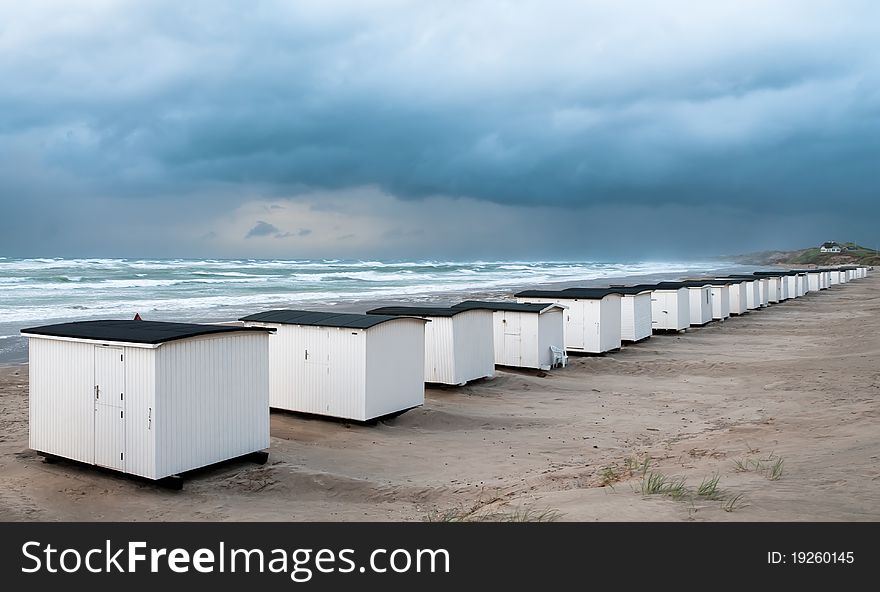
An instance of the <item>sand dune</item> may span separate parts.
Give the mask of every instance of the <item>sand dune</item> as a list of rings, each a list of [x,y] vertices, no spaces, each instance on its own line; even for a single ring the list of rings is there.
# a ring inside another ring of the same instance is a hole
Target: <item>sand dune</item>
[[[553,509],[565,520],[880,520],[880,401],[880,280],[872,277],[678,335],[661,335],[604,357],[572,357],[570,367],[541,377],[533,373],[499,371],[497,377],[460,388],[427,388],[426,406],[371,425],[356,425],[273,412],[271,461],[263,466],[239,462],[196,472],[180,493],[71,463],[46,464],[27,448],[26,366],[0,368],[0,520],[416,520],[452,510],[473,514]],[[650,456],[649,471],[684,479],[688,490],[680,497],[641,494],[641,461]],[[695,495],[700,482],[717,474],[719,500]],[[773,479],[769,469],[781,459],[781,475]]]

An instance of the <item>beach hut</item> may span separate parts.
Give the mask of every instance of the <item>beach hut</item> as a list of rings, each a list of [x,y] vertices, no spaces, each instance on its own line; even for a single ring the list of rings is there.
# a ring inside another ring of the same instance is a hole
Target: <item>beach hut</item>
[[[628,342],[637,342],[652,336],[652,290],[636,287],[614,287],[621,292],[621,340]]]
[[[712,315],[712,320],[723,320],[730,317],[731,311],[731,293],[730,286],[740,281],[732,279],[710,278],[687,278],[685,281],[696,283],[702,283],[710,285],[710,296]]]
[[[698,326],[703,325],[709,322],[713,319],[713,315],[711,293],[711,285],[705,281],[701,280],[697,281],[671,282],[661,282],[657,286],[677,286],[684,287],[688,290],[689,306],[689,317],[691,326]]]
[[[723,320],[730,317],[730,293],[729,286],[734,282],[716,282],[714,280],[711,284],[711,293],[712,315],[713,320]]]
[[[769,303],[780,303],[783,299],[783,293],[784,289],[783,284],[784,284],[782,276],[776,275],[771,276],[765,276],[768,283],[768,296],[767,298]]]
[[[577,288],[562,290],[528,290],[514,294],[518,302],[565,304],[568,308],[565,312],[565,347],[567,351],[587,353],[603,353],[621,348],[621,294],[614,288]]]
[[[453,308],[488,310],[493,312],[495,365],[550,370],[557,362],[557,355],[553,351],[565,351],[564,332],[564,314],[567,307],[562,304],[468,301],[453,305]]]
[[[631,286],[614,285],[610,286],[621,293],[621,339],[625,342],[636,342],[650,337],[653,331],[652,320],[652,291],[648,287],[640,286],[629,287]]]
[[[829,286],[838,285],[841,283],[840,275],[841,277],[841,273],[838,269],[828,270],[829,278]]]
[[[425,306],[389,306],[366,311],[370,315],[381,315],[419,317],[429,321],[424,329],[424,378],[426,382],[461,386],[470,381],[493,376],[495,363],[494,346],[493,314],[491,310]]]
[[[822,273],[815,271],[810,271],[806,273],[808,280],[808,291],[819,291],[822,287],[821,277]]]
[[[799,282],[797,278],[797,274],[790,273],[785,276],[786,286],[786,291],[789,299],[796,299],[799,295]]]
[[[766,280],[767,299],[768,303],[777,303],[795,297],[794,289],[795,281],[796,280],[792,279],[796,272],[779,270],[781,271],[756,271],[750,276],[742,276],[745,277],[752,277]]]
[[[635,287],[651,289],[652,319],[652,329],[659,331],[679,331],[686,330],[690,325],[690,291],[686,287],[678,285],[661,285],[640,285]]]
[[[797,297],[801,297],[805,295],[809,290],[808,283],[807,274],[803,273],[796,273],[797,287]]]
[[[245,326],[270,328],[276,331],[269,339],[269,370],[270,376],[269,403],[272,408],[360,421],[366,421],[422,405],[424,400],[425,364],[425,319],[416,317],[389,316],[294,310],[272,310],[246,316],[240,319]]]
[[[35,451],[154,480],[177,476],[186,471],[261,451],[269,447],[269,329],[132,320],[93,320],[22,329],[29,342],[29,446]],[[254,456],[265,461],[265,453]]]
[[[769,306],[769,280],[765,277],[757,278],[757,285],[758,291],[756,295],[759,307],[765,307]]]
[[[729,310],[731,315],[741,315],[748,312],[747,301],[747,287],[748,281],[738,278],[718,278],[730,283],[727,284]]]

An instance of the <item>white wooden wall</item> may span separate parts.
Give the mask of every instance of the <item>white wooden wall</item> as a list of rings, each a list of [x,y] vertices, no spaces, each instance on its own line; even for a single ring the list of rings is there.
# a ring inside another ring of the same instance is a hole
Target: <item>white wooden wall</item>
[[[711,291],[710,287],[704,287],[700,288],[687,288],[689,293],[689,313],[691,325],[702,325],[712,320],[712,314]]]
[[[29,445],[31,449],[91,464],[94,460],[94,344],[29,337]]]
[[[366,401],[363,416],[356,419],[366,420],[424,404],[425,362],[425,326],[431,324],[415,319],[403,319],[385,322],[367,329],[366,366]]]
[[[743,314],[748,311],[747,304],[747,292],[746,281],[729,285],[729,304],[731,314]]]
[[[565,330],[564,311],[560,309],[554,309],[539,315],[538,321],[538,359],[539,367],[546,369],[550,367],[553,361],[553,357],[550,347],[551,345],[564,350],[565,348]]]
[[[160,478],[264,449],[269,447],[269,335],[261,333],[239,333],[227,335],[216,335],[170,342],[159,346],[156,355],[156,403],[154,427],[156,431],[156,478]]]
[[[621,333],[621,296],[617,294],[610,294],[597,301],[600,305],[600,342],[598,352],[605,352],[615,350],[620,348],[622,344]]]
[[[681,330],[687,328],[690,324],[690,317],[689,290],[685,288],[670,290],[656,290],[652,292],[652,328],[659,330]]]
[[[461,384],[475,379],[494,376],[494,368],[495,364],[494,347],[493,312],[488,310],[467,310],[452,317],[454,332],[453,339],[455,372],[453,384]]]
[[[727,286],[714,286],[710,288],[711,294],[712,318],[719,320],[728,318],[730,315],[730,291]]]
[[[431,317],[425,327],[425,381],[431,383],[456,384],[455,361],[455,353],[453,333],[454,329],[452,317]]]

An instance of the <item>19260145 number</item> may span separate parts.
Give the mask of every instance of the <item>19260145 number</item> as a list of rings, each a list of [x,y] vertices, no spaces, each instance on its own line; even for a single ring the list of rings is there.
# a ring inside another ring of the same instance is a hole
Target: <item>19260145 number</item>
[[[854,552],[832,552],[828,551],[824,552],[802,551],[791,553],[792,562],[799,564],[850,564],[854,563]]]

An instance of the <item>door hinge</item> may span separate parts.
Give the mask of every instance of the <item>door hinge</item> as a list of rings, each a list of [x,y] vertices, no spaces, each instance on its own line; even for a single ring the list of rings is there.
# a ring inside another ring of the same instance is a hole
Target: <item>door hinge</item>
[[[124,453],[120,453],[120,460],[124,460]]]
[[[120,418],[123,418],[124,416],[123,414],[125,413],[122,411],[120,411]]]
[[[124,400],[124,393],[120,393],[120,400]]]
[[[125,355],[121,354],[120,355],[120,361],[124,361],[124,357],[123,356]]]

